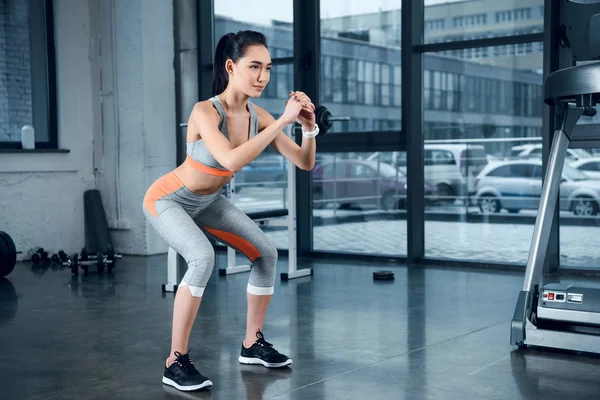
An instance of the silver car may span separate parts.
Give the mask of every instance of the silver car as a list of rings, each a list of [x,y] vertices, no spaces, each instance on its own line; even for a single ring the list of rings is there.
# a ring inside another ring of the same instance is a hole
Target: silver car
[[[475,179],[475,195],[472,200],[478,205],[482,213],[488,214],[500,212],[503,208],[512,214],[524,209],[538,209],[542,188],[542,177],[543,173],[541,160],[514,160],[489,163]],[[560,210],[571,211],[576,215],[586,216],[598,214],[600,201],[600,181],[592,180],[581,172],[565,164],[562,174],[562,182],[560,188]]]
[[[588,158],[584,158],[570,163],[570,166],[582,172],[586,175],[591,179],[600,179],[600,157],[590,157]]]

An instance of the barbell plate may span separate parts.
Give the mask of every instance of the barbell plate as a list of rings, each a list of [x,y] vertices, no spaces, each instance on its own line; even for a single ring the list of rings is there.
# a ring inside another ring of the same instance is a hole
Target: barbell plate
[[[0,231],[0,277],[4,277],[11,273],[15,266],[16,262],[16,250],[14,242],[12,239],[7,233]]]

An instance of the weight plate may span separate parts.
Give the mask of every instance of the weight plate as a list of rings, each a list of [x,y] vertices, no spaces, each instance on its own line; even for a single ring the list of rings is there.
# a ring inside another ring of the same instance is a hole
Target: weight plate
[[[0,231],[0,277],[4,277],[11,273],[15,266],[16,262],[16,250],[15,245],[11,237],[7,233]]]
[[[111,244],[109,243],[107,246],[107,260],[113,263],[110,264],[109,272],[111,269],[114,268],[116,264],[116,258],[114,250]]]
[[[8,275],[9,271],[8,272],[9,254],[8,256],[9,250],[8,245],[5,241],[3,236],[0,236],[0,277],[4,277],[4,276]]]
[[[376,271],[378,272],[373,272],[373,278],[376,280],[389,280],[394,279],[394,273],[391,271]]]

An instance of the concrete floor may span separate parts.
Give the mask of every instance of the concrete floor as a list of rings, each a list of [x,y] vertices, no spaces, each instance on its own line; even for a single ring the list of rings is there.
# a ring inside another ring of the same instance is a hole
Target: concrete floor
[[[173,294],[162,294],[160,285],[164,282],[166,256],[123,258],[112,275],[92,273],[72,278],[69,270],[32,270],[29,264],[20,264],[0,286],[0,399],[307,399],[491,399],[600,398],[600,357],[539,349],[518,350],[508,343],[509,323],[523,276],[517,272],[431,268],[411,269],[396,266],[337,262],[314,262],[314,276],[282,283],[277,278],[276,290],[264,329],[266,339],[295,360],[291,368],[276,370],[238,365],[237,358],[245,330],[245,293],[247,274],[220,277],[216,272],[211,277],[190,342],[194,364],[215,383],[209,391],[182,393],[161,384],[161,376],[170,345]],[[374,282],[371,273],[380,269],[394,269],[396,280],[388,282]],[[278,272],[286,271],[285,256],[281,259]],[[223,264],[226,258],[220,254],[216,262]]]

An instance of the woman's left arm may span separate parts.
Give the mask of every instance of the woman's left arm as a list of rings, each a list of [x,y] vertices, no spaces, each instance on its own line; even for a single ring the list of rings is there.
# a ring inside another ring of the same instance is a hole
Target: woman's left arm
[[[316,137],[310,138],[302,137],[302,144],[300,146],[282,131],[275,138],[271,143],[271,146],[300,169],[309,171],[314,167],[316,152]],[[260,131],[276,121],[274,117],[267,111],[255,105],[256,110],[259,118],[259,131]],[[304,116],[302,129],[307,132],[311,132],[315,130],[314,113],[312,119],[308,116],[309,110],[303,110]]]

